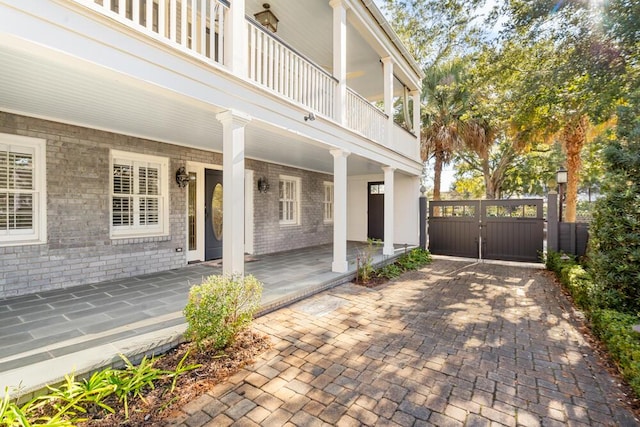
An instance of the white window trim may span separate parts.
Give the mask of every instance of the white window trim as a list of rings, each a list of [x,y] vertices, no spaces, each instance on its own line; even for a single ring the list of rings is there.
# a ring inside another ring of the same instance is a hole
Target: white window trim
[[[167,236],[169,233],[169,203],[168,166],[169,162],[169,158],[116,150],[110,150],[109,175],[109,217],[110,235],[111,239],[118,239],[142,237],[150,237]],[[114,182],[112,177],[115,158],[136,162],[160,163],[160,187],[159,205],[160,203],[159,216],[160,216],[158,225],[152,228],[141,226],[131,226],[121,228],[113,225],[113,206]]]
[[[34,150],[34,174],[33,178],[34,188],[34,207],[33,230],[30,232],[22,234],[6,234],[0,231],[0,246],[10,246],[43,244],[47,242],[47,200],[46,177],[46,140],[42,139],[8,134],[0,134],[0,144],[6,145],[27,147]]]
[[[284,175],[279,175],[278,190],[279,192],[279,188],[280,182],[285,181],[291,181],[295,182],[295,195],[296,199],[294,201],[295,211],[295,215],[293,220],[285,220],[279,219],[280,225],[285,226],[295,226],[300,225],[300,218],[301,212],[300,213],[301,204],[301,178],[297,177]],[[278,194],[278,204],[281,200]]]
[[[334,222],[334,217],[333,219],[334,211],[334,182],[325,181],[323,185],[323,222],[326,224],[330,224]],[[330,188],[331,192],[331,197],[329,201],[326,197],[327,195],[327,188]],[[326,209],[328,204],[330,205],[330,209]],[[327,217],[327,213],[330,213],[330,217]]]

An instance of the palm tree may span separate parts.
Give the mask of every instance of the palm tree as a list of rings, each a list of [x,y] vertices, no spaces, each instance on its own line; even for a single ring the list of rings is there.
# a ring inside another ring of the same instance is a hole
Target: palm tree
[[[463,135],[464,122],[462,118],[468,107],[469,94],[461,81],[465,65],[457,59],[428,70],[423,81],[422,102],[424,106],[423,115],[423,128],[421,136],[421,157],[424,163],[433,157],[435,161],[434,170],[434,200],[440,200],[440,191],[442,168],[452,160],[454,152],[464,146]]]

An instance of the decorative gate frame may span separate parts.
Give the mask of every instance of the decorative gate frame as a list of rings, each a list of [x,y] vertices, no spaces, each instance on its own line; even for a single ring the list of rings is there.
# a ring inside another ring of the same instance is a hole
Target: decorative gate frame
[[[434,254],[448,255],[472,258],[530,262],[538,262],[543,249],[544,232],[543,199],[514,199],[512,200],[469,200],[447,201],[430,201],[428,222],[429,250]]]

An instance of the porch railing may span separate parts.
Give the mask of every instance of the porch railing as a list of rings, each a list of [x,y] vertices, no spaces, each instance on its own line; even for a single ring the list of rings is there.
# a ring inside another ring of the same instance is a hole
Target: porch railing
[[[184,51],[220,64],[224,64],[224,30],[230,4],[227,0],[73,0],[108,16],[132,28],[158,38],[164,42]]]
[[[155,38],[172,47],[202,60],[221,65],[225,64],[224,39],[225,27],[229,25],[229,10],[230,4],[228,0],[72,0],[149,36]],[[272,34],[251,18],[246,17],[249,51],[247,63],[249,79],[273,92],[323,116],[336,120],[335,108],[337,81],[332,75],[299,53],[276,35]],[[385,143],[388,119],[385,113],[349,88],[346,95],[345,116],[345,126],[378,143]],[[412,151],[401,143],[400,152]]]
[[[289,99],[305,106],[327,117],[334,118],[334,102],[337,83],[335,79],[321,68],[302,56],[273,34],[268,34],[260,24],[248,18],[248,34],[249,48],[248,75],[250,79]]]
[[[387,123],[387,118],[386,114],[351,89],[347,89],[346,100],[346,126],[358,132],[364,136],[374,141],[381,143],[385,141],[385,131]]]

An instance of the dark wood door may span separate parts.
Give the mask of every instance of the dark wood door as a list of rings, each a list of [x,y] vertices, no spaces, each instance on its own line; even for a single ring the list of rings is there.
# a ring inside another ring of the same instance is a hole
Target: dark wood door
[[[222,231],[223,221],[222,214],[222,199],[223,195],[222,176],[222,171],[206,169],[205,176],[205,260],[218,259],[222,257]]]
[[[384,182],[368,182],[368,230],[367,234],[368,238],[384,240]]]

